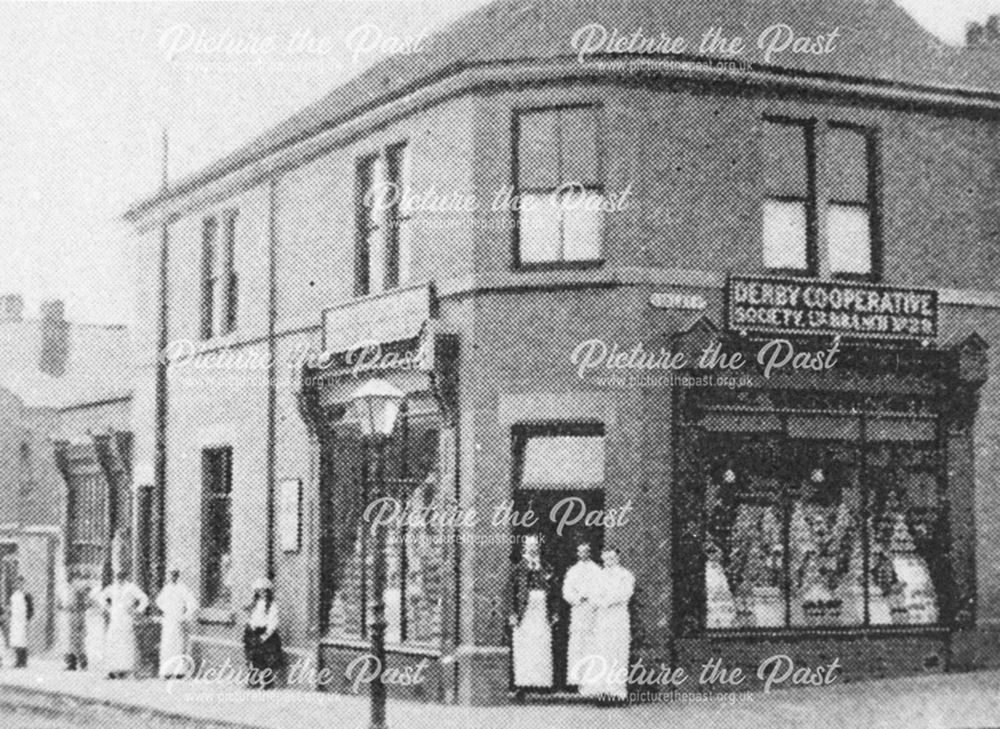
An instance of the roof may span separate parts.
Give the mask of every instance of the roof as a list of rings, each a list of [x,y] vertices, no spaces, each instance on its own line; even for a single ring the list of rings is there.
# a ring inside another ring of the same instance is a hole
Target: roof
[[[69,345],[65,373],[58,378],[39,370],[42,323],[41,319],[0,320],[0,386],[14,393],[27,407],[62,408],[129,397],[133,389],[127,373],[132,360],[129,330],[123,326],[105,326],[67,322]]]
[[[709,58],[697,52],[702,35],[711,27],[722,27],[724,35],[745,37],[747,49],[738,57],[753,64],[754,70],[788,71],[897,85],[988,94],[1000,94],[1000,59],[944,45],[891,0],[565,0],[498,0],[466,15],[427,38],[421,53],[388,57],[222,159],[172,185],[170,189],[136,203],[125,215],[134,217],[156,203],[175,197],[321,132],[336,127],[366,111],[462,70],[486,65],[571,60],[579,56],[572,39],[580,28],[594,23],[629,37],[638,30],[644,38],[683,37],[688,45],[686,60]],[[828,37],[836,28],[840,31],[830,53],[820,55],[785,51],[767,57],[757,42],[763,31],[780,23],[803,35]],[[615,55],[595,53],[586,60],[606,60]]]

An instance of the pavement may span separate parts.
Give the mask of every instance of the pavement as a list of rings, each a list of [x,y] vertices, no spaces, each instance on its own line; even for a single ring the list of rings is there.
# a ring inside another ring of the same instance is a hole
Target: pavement
[[[575,729],[610,726],[619,729],[669,725],[673,729],[722,729],[776,729],[830,726],[878,729],[978,729],[1000,726],[1000,671],[930,675],[816,687],[730,693],[707,698],[703,694],[679,693],[670,701],[612,708],[581,704],[525,704],[494,707],[463,707],[389,700],[388,725],[393,729],[501,729],[545,727]],[[335,726],[339,729],[361,729],[368,726],[368,696],[339,695],[294,689],[254,692],[241,687],[200,681],[109,680],[88,672],[66,672],[57,661],[36,660],[26,669],[0,668],[0,706],[46,705],[53,714],[61,712],[74,727],[74,712],[92,712],[99,706],[136,714],[147,727],[154,719],[220,729],[306,729]],[[0,726],[9,726],[0,715]]]

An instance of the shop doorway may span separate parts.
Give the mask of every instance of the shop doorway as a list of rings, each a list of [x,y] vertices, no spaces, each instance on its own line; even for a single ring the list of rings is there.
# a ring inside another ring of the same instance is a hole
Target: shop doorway
[[[590,545],[592,558],[598,562],[604,543],[603,527],[586,525],[583,518],[575,518],[581,513],[604,510],[605,495],[603,489],[518,489],[515,493],[513,508],[518,515],[532,514],[537,518],[532,526],[517,525],[513,527],[514,545],[512,560],[515,564],[521,557],[521,546],[528,535],[538,536],[543,564],[551,573],[549,610],[555,621],[552,627],[552,641],[553,691],[562,692],[572,689],[567,684],[567,656],[570,621],[570,607],[562,597],[562,587],[566,572],[576,561],[576,547],[583,542]]]
[[[0,598],[4,607],[8,605],[10,596],[14,589],[14,583],[19,573],[17,544],[5,543],[7,544],[0,544]]]

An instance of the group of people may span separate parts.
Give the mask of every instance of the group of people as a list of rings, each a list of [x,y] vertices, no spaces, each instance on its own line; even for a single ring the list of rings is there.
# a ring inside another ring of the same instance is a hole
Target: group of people
[[[150,603],[148,596],[120,570],[111,583],[102,588],[98,582],[76,574],[60,585],[57,594],[60,640],[66,670],[88,670],[102,673],[113,680],[135,674],[139,660],[135,619],[146,612]],[[248,686],[265,689],[274,686],[283,665],[283,655],[278,627],[278,608],[270,580],[262,579],[253,584],[253,602],[246,608],[247,616],[244,632],[244,647],[248,670]],[[185,677],[192,667],[187,644],[188,623],[195,617],[198,607],[194,594],[181,580],[179,567],[168,568],[168,579],[154,602],[160,613],[159,676],[166,679]],[[24,590],[24,578],[18,576],[4,611],[0,609],[4,630],[0,630],[0,657],[7,652],[5,644],[9,644],[13,657],[12,666],[27,667],[29,624],[34,614],[32,597]]]
[[[629,605],[634,589],[634,577],[630,571],[621,566],[617,550],[609,548],[601,552],[602,566],[591,560],[590,544],[582,543],[577,546],[577,562],[566,571],[562,582],[561,599],[568,603],[570,620],[566,662],[568,686],[577,688],[581,695],[621,701],[626,698],[631,633]],[[553,601],[553,573],[542,559],[539,539],[530,535],[524,542],[522,556],[512,575],[513,608],[510,617],[514,687],[519,690],[552,688],[554,684],[552,626],[559,616]]]

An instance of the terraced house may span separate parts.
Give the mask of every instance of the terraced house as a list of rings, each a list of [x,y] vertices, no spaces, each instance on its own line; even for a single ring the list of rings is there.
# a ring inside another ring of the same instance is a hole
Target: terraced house
[[[890,0],[658,1],[499,0],[427,38],[422,53],[388,58],[217,163],[137,203],[129,211],[141,275],[140,364],[133,409],[138,553],[159,574],[173,560],[199,585],[202,608],[192,642],[204,662],[239,657],[239,614],[255,576],[274,575],[288,654],[333,670],[325,690],[351,691],[344,667],[367,649],[373,550],[361,515],[370,481],[364,444],[347,403],[352,390],[375,377],[406,392],[406,411],[389,444],[389,484],[414,514],[430,504],[479,517],[473,524],[444,519],[393,524],[386,593],[390,665],[402,667],[427,659],[423,682],[388,688],[392,694],[459,703],[504,702],[511,696],[508,581],[519,538],[538,531],[557,586],[580,540],[617,546],[638,587],[631,603],[633,661],[698,670],[711,657],[748,671],[777,652],[817,667],[838,657],[844,678],[966,669],[1000,664],[1000,575],[997,571],[999,372],[991,347],[1000,337],[1000,90],[994,54],[944,47]],[[554,691],[565,689],[567,605],[553,598]],[[496,509],[567,517],[528,525],[495,515]]]

